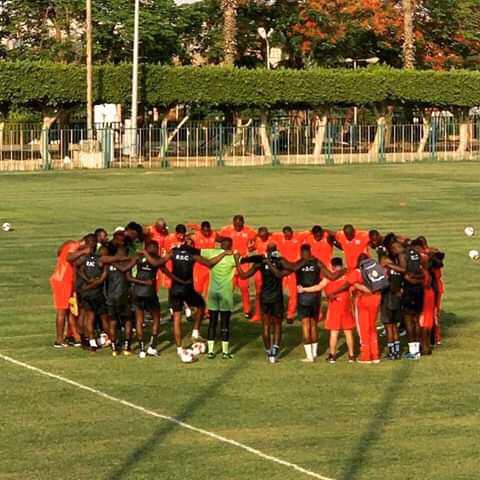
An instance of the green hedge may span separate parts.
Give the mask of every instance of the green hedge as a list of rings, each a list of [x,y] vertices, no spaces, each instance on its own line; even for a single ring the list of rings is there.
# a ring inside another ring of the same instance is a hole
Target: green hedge
[[[323,105],[415,104],[420,105],[469,107],[480,104],[480,72],[464,71],[437,72],[429,71],[404,71],[381,67],[354,71],[343,69],[277,70],[268,71],[264,69],[253,70],[214,66],[204,67],[168,67],[149,65],[140,67],[139,97],[146,106],[171,106],[177,104],[187,104],[232,109],[277,107],[281,108],[316,107]],[[23,62],[0,62],[0,102],[3,106],[54,107],[67,108],[85,103],[85,68],[81,66]],[[110,102],[129,105],[131,94],[131,65],[102,65],[94,68],[95,103]]]

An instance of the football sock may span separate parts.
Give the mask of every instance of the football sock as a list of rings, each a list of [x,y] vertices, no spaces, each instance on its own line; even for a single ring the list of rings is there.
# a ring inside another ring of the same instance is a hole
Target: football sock
[[[139,344],[140,351],[145,351],[145,344],[143,340],[141,340],[140,339]]]
[[[180,355],[183,351],[183,347],[177,347],[177,354]]]
[[[395,341],[394,344],[394,353],[400,353],[400,341]]]
[[[306,356],[307,359],[312,360],[313,358],[313,353],[312,344],[304,344],[304,348]]]
[[[98,346],[98,345],[95,339],[90,339],[89,342],[90,347],[95,348],[99,347]]]
[[[124,349],[126,350],[130,350],[131,343],[130,340],[125,340],[124,343]]]
[[[192,333],[192,337],[194,338],[198,338],[200,336],[199,331],[198,329],[193,329]]]
[[[415,352],[413,353],[418,354],[420,353],[420,342],[415,342]]]
[[[389,342],[387,345],[388,346],[388,350],[390,355],[394,355],[395,351],[394,343]]]
[[[112,340],[111,344],[111,348],[112,352],[115,352],[117,350],[116,346],[116,342]]]
[[[272,356],[276,356],[275,357],[278,355],[280,347],[277,345],[273,345],[271,352]]]
[[[208,349],[208,353],[212,353],[214,352],[214,348],[215,342],[214,340],[209,340],[207,341]]]
[[[408,347],[410,355],[411,354],[415,354],[415,342],[408,342]]]
[[[227,341],[222,341],[222,351],[224,354],[228,354],[229,352],[229,342]]]
[[[312,353],[314,358],[318,356],[318,342],[316,342],[311,344],[312,346]]]
[[[157,348],[158,342],[158,336],[156,335],[152,335],[150,341],[150,346],[155,349]]]

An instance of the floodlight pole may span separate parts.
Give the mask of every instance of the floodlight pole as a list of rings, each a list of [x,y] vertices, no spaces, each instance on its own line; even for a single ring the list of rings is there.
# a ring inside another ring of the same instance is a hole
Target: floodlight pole
[[[140,4],[140,0],[135,0],[134,27],[133,52],[132,90],[131,120],[131,134],[130,157],[135,159],[137,156],[137,128],[138,106],[138,61],[139,39],[139,24]]]
[[[86,49],[87,83],[87,138],[90,140],[93,136],[93,49],[92,26],[92,0],[86,0],[86,35],[87,45]]]

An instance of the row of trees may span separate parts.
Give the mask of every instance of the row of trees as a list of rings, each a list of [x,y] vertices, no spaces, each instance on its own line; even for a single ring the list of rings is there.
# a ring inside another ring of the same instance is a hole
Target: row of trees
[[[283,48],[283,66],[295,68],[310,66],[337,66],[345,57],[365,57],[378,56],[382,62],[394,67],[446,69],[453,68],[477,68],[480,63],[480,0],[307,0],[300,2],[289,0],[204,0],[188,5],[176,5],[174,0],[141,0],[141,60],[146,63],[223,63],[254,67],[264,63],[265,46],[257,33],[257,27],[274,28],[271,44]],[[80,0],[5,0],[0,11],[0,36],[2,43],[0,55],[7,59],[47,60],[63,63],[84,63],[84,2]],[[95,63],[117,63],[130,61],[133,30],[133,2],[129,0],[93,0]]]

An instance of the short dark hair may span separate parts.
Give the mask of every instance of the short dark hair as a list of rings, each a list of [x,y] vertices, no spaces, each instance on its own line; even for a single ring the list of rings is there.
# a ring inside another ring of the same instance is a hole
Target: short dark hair
[[[331,261],[332,266],[335,267],[343,267],[343,259],[340,257],[333,257]]]
[[[244,216],[242,215],[238,214],[234,216],[233,219],[234,223],[236,220],[240,220],[244,222]]]
[[[203,221],[201,224],[201,229],[208,228],[210,229],[211,227],[211,225],[209,221]]]
[[[136,231],[139,236],[142,236],[143,234],[143,227],[139,224],[133,221],[131,222],[130,222],[126,225],[125,230],[132,230]]]
[[[311,230],[311,233],[314,234],[320,233],[324,230],[323,229],[320,225],[314,225]]]
[[[291,226],[287,225],[283,227],[282,232],[284,233],[289,232],[293,232],[293,230]]]
[[[186,226],[183,224],[177,224],[175,228],[175,232],[181,234],[186,234],[187,232]]]
[[[308,244],[302,244],[300,250],[303,251],[307,251],[311,252],[311,246]]]
[[[103,228],[97,228],[94,232],[94,234],[96,237],[101,233],[107,233],[107,231]]]

